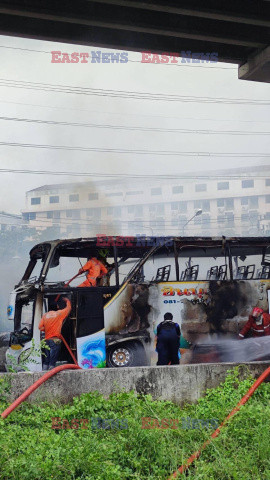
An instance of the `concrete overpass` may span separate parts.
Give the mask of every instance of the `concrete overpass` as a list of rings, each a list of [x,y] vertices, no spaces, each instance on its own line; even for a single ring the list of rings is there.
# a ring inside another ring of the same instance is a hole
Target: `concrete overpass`
[[[201,52],[217,52],[219,61],[239,64],[239,78],[253,81],[270,82],[270,2],[265,0],[111,0],[1,0],[0,5],[0,34],[93,46],[114,48],[123,50],[148,51],[155,53],[181,53],[182,51]]]

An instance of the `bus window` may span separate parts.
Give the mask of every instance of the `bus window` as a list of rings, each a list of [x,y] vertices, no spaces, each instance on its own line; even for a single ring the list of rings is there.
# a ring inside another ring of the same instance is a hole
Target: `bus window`
[[[114,267],[114,257],[110,256],[107,256],[106,259],[106,265],[105,265],[108,270],[108,275],[107,275],[100,280],[99,283],[100,286],[116,286],[116,271]]]
[[[211,246],[204,247],[190,246],[184,247],[178,250],[178,257],[179,267],[180,281],[191,281],[214,280],[227,280],[229,277],[229,273],[228,256],[225,255],[224,249],[220,246],[211,247]]]
[[[52,266],[49,268],[46,279],[46,283],[67,283],[70,279],[76,275],[81,267],[85,265],[88,260],[86,257],[71,257],[61,256],[57,258],[57,262],[52,262]],[[116,283],[115,272],[113,268],[112,273],[97,282],[97,286],[107,286],[109,285],[114,286]],[[80,275],[71,282],[70,287],[77,287],[86,280],[86,273]],[[114,259],[107,256],[107,262],[110,266],[114,263]]]
[[[138,262],[139,262],[140,258],[118,258],[118,265],[119,279],[119,283],[120,285],[123,284],[123,283],[130,272],[135,266]]]
[[[173,252],[169,252],[167,253],[160,253],[154,254],[147,260],[143,266],[143,273],[144,281],[149,282],[149,281],[160,282],[177,281],[176,272],[175,257]]]
[[[270,278],[270,270],[268,266],[263,264],[264,253],[265,247],[259,246],[242,245],[238,246],[231,246],[231,252],[233,264],[233,275],[234,279],[243,280],[247,280],[265,278]]]
[[[30,276],[29,281],[33,281],[33,282],[38,280],[40,276],[42,268],[43,268],[43,262],[40,258],[36,260],[35,264]]]
[[[87,258],[69,257],[64,257],[60,256],[58,264],[56,266],[52,265],[49,269],[46,278],[46,282],[51,283],[61,283],[59,282],[67,283],[70,279],[76,275],[81,267],[87,262]],[[77,286],[84,281],[84,276],[81,275],[75,279],[71,284],[72,288]]]
[[[33,310],[33,301],[31,301],[27,304],[23,305],[16,305],[15,316],[15,326],[14,330],[18,331],[24,328],[27,328],[28,332],[32,330],[33,315],[34,308]]]
[[[30,261],[22,278],[22,280],[29,280],[30,282],[34,282],[38,280],[40,277],[42,269],[47,258],[50,250],[50,246],[47,244],[42,244],[33,248],[30,253]]]

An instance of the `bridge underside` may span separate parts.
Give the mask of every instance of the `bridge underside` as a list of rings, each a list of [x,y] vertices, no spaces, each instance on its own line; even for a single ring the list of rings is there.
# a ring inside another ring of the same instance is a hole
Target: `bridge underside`
[[[59,42],[137,51],[149,51],[155,53],[176,53],[181,56],[181,52],[205,53],[217,52],[219,61],[239,64],[239,78],[270,83],[270,2],[262,0],[253,1],[245,0],[158,0],[78,0],[74,1],[60,0],[47,0],[43,3],[39,0],[2,0],[0,4],[0,34],[25,37]]]

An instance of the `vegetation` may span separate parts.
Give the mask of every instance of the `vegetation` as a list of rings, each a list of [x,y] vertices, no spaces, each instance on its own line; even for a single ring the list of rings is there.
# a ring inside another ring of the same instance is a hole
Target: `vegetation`
[[[22,355],[18,366],[17,360],[15,356],[11,354],[7,354],[7,358],[9,363],[7,365],[7,371],[11,373],[15,373],[18,371],[30,371],[29,364],[37,364],[39,363],[37,359],[42,355],[45,356],[45,350],[50,350],[50,347],[46,344],[45,340],[41,340],[37,346],[33,338],[31,341],[31,347],[29,351],[23,352],[25,355],[25,359]]]
[[[72,404],[64,405],[43,403],[38,405],[23,404],[5,420],[0,419],[0,479],[5,480],[17,479],[46,480],[52,479],[71,480],[164,480],[196,450],[200,447],[209,436],[214,428],[182,429],[181,418],[204,419],[218,419],[220,423],[246,392],[253,382],[250,377],[240,382],[237,369],[229,373],[225,382],[216,389],[208,390],[205,396],[195,405],[187,405],[181,408],[171,402],[155,401],[148,395],[137,396],[133,393],[120,393],[111,395],[107,400],[97,393],[85,394],[75,398]],[[200,480],[270,480],[269,440],[270,422],[270,383],[264,383],[221,432],[220,436],[211,443],[189,470],[185,478]],[[68,420],[65,425],[71,425],[72,419],[89,419],[97,418],[126,420],[129,428],[93,429],[89,424],[87,429],[52,429],[52,416]],[[160,425],[162,419],[179,419],[179,426],[175,429],[141,429],[142,417],[149,417],[157,419]],[[9,386],[3,385],[0,403],[1,412],[8,405],[3,392]]]

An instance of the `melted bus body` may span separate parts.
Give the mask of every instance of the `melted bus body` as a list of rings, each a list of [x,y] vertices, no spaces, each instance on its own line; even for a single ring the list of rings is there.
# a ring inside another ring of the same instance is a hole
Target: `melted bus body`
[[[11,355],[16,358],[18,370],[21,362],[33,371],[42,371],[42,355],[37,355],[33,361],[32,338],[37,348],[42,337],[38,327],[42,315],[52,309],[58,295],[68,297],[72,305],[72,311],[62,326],[62,333],[82,368],[155,365],[157,361],[155,346],[157,325],[163,320],[164,313],[171,312],[175,321],[181,325],[182,360],[189,357],[185,348],[203,339],[207,341],[212,338],[235,339],[254,306],[258,306],[269,312],[270,286],[270,238],[252,238],[144,237],[108,237],[60,240],[45,242],[35,246],[30,252],[30,260],[23,277],[12,293],[8,313],[9,318],[14,322],[14,331],[11,335],[10,347],[7,353],[7,364]],[[107,248],[107,261],[111,266],[109,276],[99,281],[95,287],[78,287],[85,278],[77,278],[66,287],[67,283],[89,259],[97,256],[100,248]],[[73,363],[70,354],[62,344],[59,363]],[[198,355],[198,361],[219,361],[215,351],[211,357]],[[207,354],[212,353],[208,347]]]

